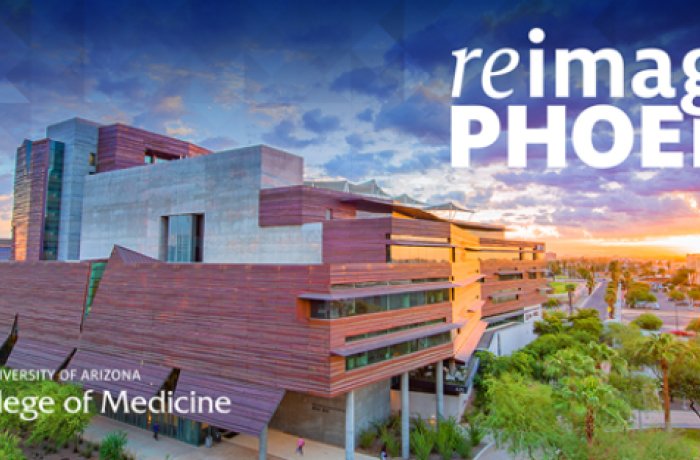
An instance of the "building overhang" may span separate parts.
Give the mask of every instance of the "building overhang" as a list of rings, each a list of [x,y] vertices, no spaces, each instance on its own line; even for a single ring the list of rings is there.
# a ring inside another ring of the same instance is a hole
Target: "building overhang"
[[[298,295],[299,299],[314,300],[328,301],[348,299],[362,297],[368,297],[378,295],[384,295],[406,293],[460,287],[459,284],[451,282],[430,282],[426,283],[406,284],[380,286],[365,288],[358,288],[338,289],[331,292],[305,292]]]
[[[284,389],[265,386],[258,383],[236,380],[203,374],[185,369],[180,372],[174,398],[183,398],[178,414],[189,419],[235,432],[258,436],[269,423],[286,393]],[[199,397],[211,397],[213,401],[221,397],[226,397],[230,402],[229,413],[215,411],[209,412],[198,412],[189,407],[189,399],[193,391]]]
[[[72,345],[61,345],[49,343],[44,341],[26,338],[19,338],[13,347],[7,362],[7,366],[14,369],[25,370],[48,370],[55,372],[61,368],[69,358],[75,349]]]
[[[446,323],[418,328],[386,335],[379,338],[373,338],[355,342],[349,345],[346,345],[332,349],[331,354],[344,357],[398,344],[416,339],[423,338],[457,329],[465,326],[468,321],[464,321],[456,323]]]
[[[116,394],[124,390],[130,400],[136,397],[150,398],[158,393],[173,370],[168,367],[147,363],[135,357],[116,356],[85,350],[78,350],[68,366],[69,374],[75,376],[73,383],[82,384],[84,388],[89,389],[103,393],[107,391]],[[140,378],[136,379],[120,379],[114,380],[110,379],[92,378],[92,373],[109,372],[118,371],[119,373],[135,375],[137,370]]]

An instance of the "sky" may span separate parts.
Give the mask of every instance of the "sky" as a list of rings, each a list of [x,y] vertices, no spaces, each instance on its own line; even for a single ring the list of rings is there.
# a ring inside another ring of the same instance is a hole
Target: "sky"
[[[618,48],[631,63],[636,48],[657,47],[667,50],[673,59],[674,81],[682,84],[681,57],[700,43],[700,24],[691,2],[661,1],[429,1],[318,2],[298,1],[213,2],[182,0],[138,2],[0,0],[0,237],[10,235],[14,152],[24,138],[42,138],[46,125],[77,116],[107,124],[121,122],[188,140],[216,151],[263,143],[304,156],[308,178],[346,178],[357,182],[375,177],[386,190],[433,203],[454,200],[476,211],[471,220],[508,224],[512,237],[540,240],[561,256],[585,255],[668,256],[700,251],[700,188],[697,171],[690,167],[692,133],[686,123],[680,143],[688,156],[685,169],[643,170],[639,166],[638,143],[628,161],[610,170],[594,169],[578,161],[568,145],[566,169],[546,169],[542,149],[533,148],[527,170],[508,169],[505,162],[505,131],[494,145],[474,155],[471,168],[453,168],[450,163],[450,105],[456,103],[489,105],[502,114],[505,104],[528,104],[528,110],[541,114],[554,98],[528,99],[522,89],[528,75],[523,67],[498,83],[516,89],[513,96],[500,102],[487,99],[480,88],[479,65],[467,70],[461,99],[453,100],[450,95],[454,69],[453,49],[480,47],[486,54],[510,46],[525,55],[530,46],[526,36],[533,26],[545,30],[544,50],[550,56],[555,48]],[[574,97],[568,101],[567,127],[584,107],[595,103],[615,105],[638,117],[640,101],[631,96],[613,100],[602,95],[592,101]],[[603,145],[611,142],[609,130],[598,129],[594,141]],[[552,85],[550,63],[546,69],[547,89]],[[629,74],[641,67],[627,65]]]

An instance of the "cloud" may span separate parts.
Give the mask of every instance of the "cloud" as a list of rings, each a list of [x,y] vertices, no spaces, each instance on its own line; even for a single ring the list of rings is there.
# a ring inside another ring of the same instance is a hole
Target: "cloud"
[[[365,138],[365,137],[360,135],[356,133],[353,133],[345,137],[346,143],[350,146],[359,151],[363,150],[363,149],[368,143]]]
[[[406,100],[384,105],[375,118],[375,127],[380,130],[385,129],[394,130],[401,134],[414,137],[428,144],[447,144],[449,140],[449,132],[450,126],[449,115],[450,109],[449,102],[436,96],[426,88],[419,88]]]
[[[184,124],[181,120],[170,122],[166,122],[165,125],[166,133],[168,136],[181,137],[186,137],[191,135],[195,133],[195,129],[191,127]]]
[[[374,118],[374,112],[371,108],[366,108],[366,109],[358,113],[357,112],[356,119],[358,120],[366,122],[372,122]]]
[[[262,137],[264,141],[274,146],[295,149],[302,149],[314,144],[317,142],[317,138],[299,138],[294,134],[297,129],[295,124],[289,120],[283,120],[275,126],[271,132],[265,133]]]
[[[340,127],[340,119],[337,117],[329,115],[323,115],[320,109],[315,109],[305,113],[302,117],[304,128],[316,134],[324,134],[338,130]]]
[[[163,98],[162,98],[154,108],[154,113],[173,115],[181,115],[184,111],[184,104],[182,96],[168,96]]]
[[[376,97],[380,99],[386,99],[395,94],[400,88],[399,81],[387,72],[367,67],[361,67],[346,72],[337,77],[331,84],[331,89],[340,92],[346,91],[355,92],[366,95]]]
[[[210,137],[198,142],[198,146],[199,145],[213,151],[222,151],[231,149],[236,147],[240,144],[236,140],[230,137],[226,136],[213,136],[215,137]]]
[[[333,177],[345,177],[350,180],[357,181],[371,178],[376,175],[384,174],[388,168],[388,163],[395,157],[395,152],[391,150],[384,150],[382,151],[362,153],[348,153],[337,155],[324,164],[324,168],[327,174]]]

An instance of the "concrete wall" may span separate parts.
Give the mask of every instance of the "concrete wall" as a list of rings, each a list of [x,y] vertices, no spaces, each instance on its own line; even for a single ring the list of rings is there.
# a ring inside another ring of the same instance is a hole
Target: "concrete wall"
[[[329,399],[317,397],[299,393],[288,392],[285,396],[270,424],[273,428],[310,439],[342,446],[345,441],[345,395]],[[356,441],[362,431],[370,426],[373,422],[383,420],[389,417],[391,412],[390,391],[390,380],[380,382],[364,387],[355,391],[355,427]]]
[[[96,169],[89,165],[89,153],[97,153],[98,131],[99,124],[75,118],[47,127],[47,137],[65,144],[60,217],[58,245],[58,260],[78,260],[80,256],[80,244],[84,182],[86,177]]]
[[[533,306],[525,309],[525,315],[526,319],[524,323],[517,323],[506,325],[496,329],[489,351],[499,356],[507,356],[524,347],[533,341],[538,337],[534,330],[534,326],[535,322],[542,319],[542,311],[540,306]]]
[[[411,391],[409,394],[409,403],[410,413],[412,417],[420,417],[427,420],[436,418],[437,408],[437,396],[433,393],[427,393]],[[464,394],[458,395],[444,395],[444,416],[447,418],[454,418],[459,422],[467,406],[469,399],[469,395]],[[391,410],[398,413],[401,409],[401,390],[391,390]]]
[[[264,146],[256,146],[182,160],[98,174],[86,178],[82,228],[81,259],[107,258],[115,243],[158,259],[161,253],[163,216],[191,213],[204,213],[204,263],[266,263],[297,264],[322,263],[322,227],[320,222],[301,226],[260,228],[258,224],[259,189],[302,184],[303,158]]]

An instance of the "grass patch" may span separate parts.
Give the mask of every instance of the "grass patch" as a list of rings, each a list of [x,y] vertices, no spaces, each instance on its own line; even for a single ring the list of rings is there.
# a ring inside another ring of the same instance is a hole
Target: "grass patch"
[[[553,289],[553,293],[556,294],[564,294],[567,292],[566,289],[566,285],[569,284],[575,284],[576,286],[576,283],[565,282],[559,281],[554,281],[549,283],[549,287]]]
[[[694,429],[684,429],[682,430],[674,430],[681,436],[689,442],[694,450],[696,456],[700,456],[700,430]]]

